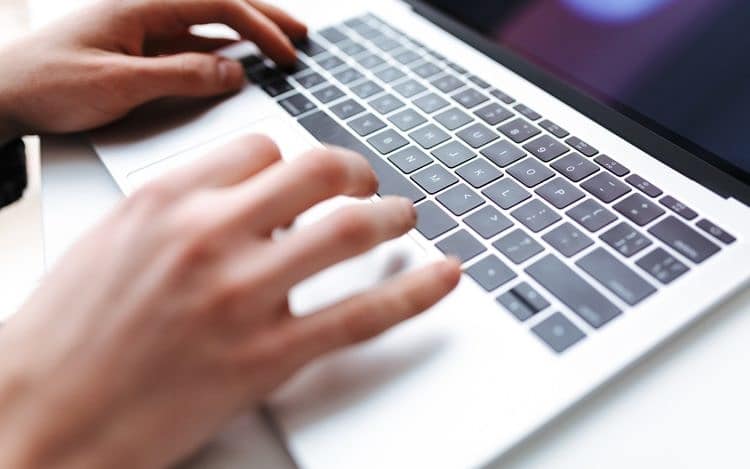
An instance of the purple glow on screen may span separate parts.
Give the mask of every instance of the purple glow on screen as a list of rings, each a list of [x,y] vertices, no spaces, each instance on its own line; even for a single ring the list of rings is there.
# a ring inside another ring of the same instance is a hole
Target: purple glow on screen
[[[566,4],[581,15],[598,21],[615,22],[624,22],[635,21],[650,14],[664,5],[674,2],[676,0],[563,0],[562,3]]]

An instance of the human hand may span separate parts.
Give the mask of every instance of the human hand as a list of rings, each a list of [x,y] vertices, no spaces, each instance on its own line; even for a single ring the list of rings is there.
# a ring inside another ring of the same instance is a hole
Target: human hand
[[[237,62],[209,53],[233,41],[203,38],[191,34],[189,28],[196,24],[223,23],[237,31],[242,38],[255,42],[268,57],[282,64],[292,64],[296,57],[291,41],[303,38],[307,33],[305,25],[273,6],[258,0],[105,0],[0,50],[0,141],[28,133],[64,133],[91,129],[119,119],[135,107],[158,98],[170,96],[200,97],[219,95],[238,90],[245,82],[243,67]]]
[[[0,331],[0,467],[163,467],[182,458],[214,434],[232,415],[257,403],[303,365],[325,353],[367,339],[433,305],[456,286],[461,273],[457,262],[448,260],[386,282],[379,287],[304,317],[293,317],[287,302],[288,290],[309,276],[410,230],[415,225],[415,212],[409,200],[394,198],[347,207],[318,222],[274,240],[271,233],[317,203],[340,194],[361,197],[372,196],[378,183],[366,160],[345,150],[315,150],[289,163],[279,161],[279,150],[266,137],[248,136],[212,156],[150,184],[120,205],[107,219],[77,243],[44,280],[27,305]]]

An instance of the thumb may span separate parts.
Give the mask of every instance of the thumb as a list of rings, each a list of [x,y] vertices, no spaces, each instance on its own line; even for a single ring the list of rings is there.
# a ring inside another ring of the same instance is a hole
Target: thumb
[[[139,87],[143,94],[142,98],[144,102],[163,97],[205,97],[224,94],[239,90],[245,84],[245,76],[243,67],[239,62],[213,54],[201,53],[182,53],[152,58],[138,58],[139,64],[136,68],[143,86]]]

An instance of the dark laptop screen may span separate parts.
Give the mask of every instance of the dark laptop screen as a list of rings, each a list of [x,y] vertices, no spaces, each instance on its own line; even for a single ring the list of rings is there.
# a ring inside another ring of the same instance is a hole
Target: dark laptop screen
[[[717,157],[747,175],[750,171],[750,2],[744,0],[429,0],[430,4],[447,13],[572,85],[620,110],[691,151],[713,159]]]

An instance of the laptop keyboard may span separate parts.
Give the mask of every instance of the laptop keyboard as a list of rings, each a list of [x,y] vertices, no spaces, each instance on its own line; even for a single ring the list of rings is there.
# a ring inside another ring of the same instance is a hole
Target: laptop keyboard
[[[318,140],[360,152],[370,163],[381,181],[378,194],[404,196],[417,204],[418,232],[444,253],[461,259],[465,273],[553,351],[562,353],[720,251],[722,245],[732,244],[735,238],[641,176],[552,121],[429,48],[370,14],[318,31],[298,47],[302,57],[292,70],[279,70],[263,57],[253,55],[243,60],[249,78],[257,83]],[[552,298],[566,308],[553,307]]]

